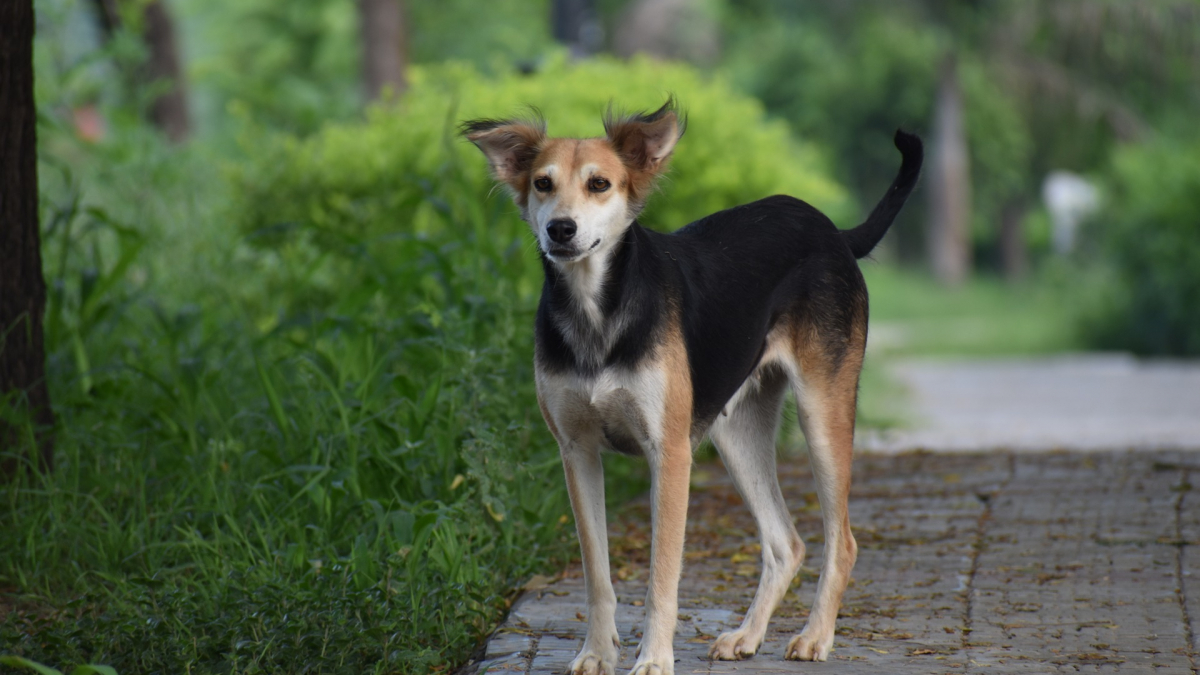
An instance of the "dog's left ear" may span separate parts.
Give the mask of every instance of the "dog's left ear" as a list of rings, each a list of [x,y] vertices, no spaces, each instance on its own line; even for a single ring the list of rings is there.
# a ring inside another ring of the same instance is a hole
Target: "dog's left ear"
[[[603,120],[607,138],[631,172],[631,196],[635,204],[639,205],[644,201],[653,185],[655,178],[663,172],[678,140],[682,137],[686,124],[678,112],[674,98],[670,97],[662,107],[652,113],[637,113],[616,118],[610,109]]]
[[[460,133],[479,148],[487,156],[493,177],[508,185],[519,205],[523,207],[529,188],[529,173],[546,136],[545,122],[539,117],[532,120],[501,120],[481,119],[464,122],[460,127]]]

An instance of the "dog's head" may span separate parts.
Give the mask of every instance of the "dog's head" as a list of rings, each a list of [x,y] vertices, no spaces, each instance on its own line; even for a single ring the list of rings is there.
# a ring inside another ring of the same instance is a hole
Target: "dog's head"
[[[663,173],[677,141],[681,137],[685,126],[671,98],[657,111],[617,117],[610,112],[604,118],[605,138],[547,138],[544,120],[474,120],[463,123],[461,133],[487,156],[494,177],[508,187],[524,218],[532,228],[542,252],[555,263],[576,262],[615,243],[643,207],[658,176]]]

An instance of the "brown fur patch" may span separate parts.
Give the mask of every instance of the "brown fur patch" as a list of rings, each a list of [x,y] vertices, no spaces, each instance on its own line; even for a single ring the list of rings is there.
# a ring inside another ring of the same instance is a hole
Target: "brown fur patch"
[[[664,172],[676,143],[683,133],[685,126],[675,109],[674,99],[669,99],[662,107],[651,113],[637,113],[618,118],[610,113],[606,116],[604,124],[608,140],[621,158],[629,172],[629,181],[627,189],[631,213],[635,214],[641,210],[653,189],[658,176]]]
[[[464,123],[461,128],[464,136],[481,150],[487,156],[493,177],[509,186],[517,205],[522,208],[526,207],[530,186],[529,172],[546,139],[545,124],[540,120],[472,120]]]
[[[586,139],[556,138],[547,141],[534,161],[529,177],[531,182],[545,175],[546,169],[553,165],[556,169],[551,191],[545,194],[557,196],[567,212],[587,201],[605,202],[630,182],[628,171],[610,144],[603,139],[594,138]],[[598,178],[609,181],[613,187],[601,192],[591,191],[588,181]],[[589,164],[596,168],[585,175],[581,173]]]
[[[669,321],[670,327],[666,332],[666,338],[660,348],[661,362],[667,373],[666,400],[663,422],[663,452],[679,452],[679,446],[685,446],[687,461],[691,462],[691,432],[693,401],[693,394],[689,361],[683,336],[676,311]]]

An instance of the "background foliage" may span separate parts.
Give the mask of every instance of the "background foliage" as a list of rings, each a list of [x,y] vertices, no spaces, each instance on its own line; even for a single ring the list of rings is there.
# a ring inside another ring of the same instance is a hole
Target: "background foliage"
[[[1194,356],[1200,354],[1200,230],[1200,142],[1185,143],[1160,141],[1145,145],[1123,149],[1114,156],[1107,191],[1111,201],[1089,231],[1099,281],[1094,295],[1086,300],[1084,319],[1091,342],[1103,348],[1131,350],[1143,354]]]
[[[553,573],[576,551],[554,443],[539,420],[532,387],[530,323],[541,276],[532,241],[508,199],[490,186],[481,156],[452,133],[460,119],[543,109],[555,134],[598,135],[604,107],[651,108],[674,91],[691,114],[688,133],[643,221],[665,231],[718,209],[781,191],[809,200],[846,228],[873,205],[895,173],[894,128],[928,132],[940,63],[952,53],[960,66],[976,196],[972,235],[978,257],[994,260],[1000,212],[1021,205],[1036,273],[1020,284],[983,276],[958,291],[936,287],[917,262],[923,217],[919,192],[889,237],[903,245],[863,265],[872,290],[872,319],[907,337],[884,354],[1032,353],[1096,346],[1157,354],[1196,354],[1198,340],[1200,151],[1193,127],[1200,101],[1193,3],[1052,2],[994,3],[738,0],[705,2],[703,17],[719,19],[720,58],[704,67],[641,58],[568,60],[550,38],[549,0],[409,0],[411,87],[404,96],[363,110],[355,5],[338,0],[174,0],[198,130],[192,143],[171,147],[144,119],[153,90],[129,75],[147,58],[136,20],[102,42],[84,0],[38,0],[37,73],[49,378],[56,409],[59,469],[51,475],[25,474],[0,490],[0,641],[5,651],[57,664],[108,663],[124,672],[433,672],[462,664],[531,573]],[[1082,249],[1072,259],[1052,259],[1038,189],[1047,170],[1082,172],[1106,187],[1105,207],[1088,226]],[[878,426],[897,423],[879,401],[892,396],[871,356],[861,419]],[[608,457],[610,502],[617,502],[642,488],[640,464]],[[628,2],[597,2],[610,40]],[[91,109],[102,122],[99,134],[83,134],[80,116]]]
[[[47,323],[50,374],[60,417],[59,470],[5,487],[9,507],[0,520],[1,582],[22,590],[0,631],[16,654],[48,662],[107,662],[123,672],[304,672],[424,671],[465,658],[526,576],[547,571],[571,551],[569,514],[554,445],[538,418],[532,383],[530,323],[540,283],[536,253],[508,198],[494,194],[476,150],[452,135],[458,119],[542,102],[558,133],[594,133],[617,84],[630,105],[658,105],[669,83],[697,109],[675,173],[651,218],[675,226],[720,206],[786,190],[807,193],[837,214],[846,197],[822,172],[820,157],[723,80],[702,77],[688,66],[604,60],[575,64],[554,56],[532,77],[513,70],[489,77],[464,64],[413,69],[411,93],[400,105],[375,107],[364,122],[328,125],[306,138],[275,134],[265,122],[247,118],[239,140],[246,159],[232,163],[199,149],[169,150],[145,135],[90,149],[46,119],[44,241],[52,291]],[[642,485],[618,462],[611,494],[618,501]],[[753,148],[730,173],[712,146]]]

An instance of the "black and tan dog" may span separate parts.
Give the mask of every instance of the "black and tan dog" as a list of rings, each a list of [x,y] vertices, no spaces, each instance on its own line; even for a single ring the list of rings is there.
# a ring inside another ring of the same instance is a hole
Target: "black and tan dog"
[[[763,570],[758,590],[740,628],[719,636],[709,652],[714,659],[746,659],[760,647],[769,619],[805,558],[805,549],[783,500],[776,473],[775,437],[787,387],[795,393],[822,507],[826,551],[815,600],[807,625],[786,648],[787,659],[824,661],[832,648],[836,616],[857,554],[847,511],[858,382],[867,334],[868,292],[856,262],[878,244],[915,184],[923,157],[919,138],[898,131],[894,141],[904,157],[899,175],[863,225],[842,232],[823,214],[798,198],[776,196],[713,214],[668,235],[648,230],[635,221],[684,129],[671,100],[656,112],[605,119],[606,138],[548,138],[543,121],[479,120],[464,123],[462,133],[486,154],[495,178],[507,186],[537,239],[546,277],[536,320],[536,378],[541,411],[560,448],[582,550],[587,592],[587,638],[569,671],[581,674],[612,673],[619,656],[615,596],[610,577],[600,452],[604,447],[645,456],[651,469],[653,529],[646,624],[633,674],[671,674],[692,452],[706,435],[711,438],[756,520],[762,542]]]

